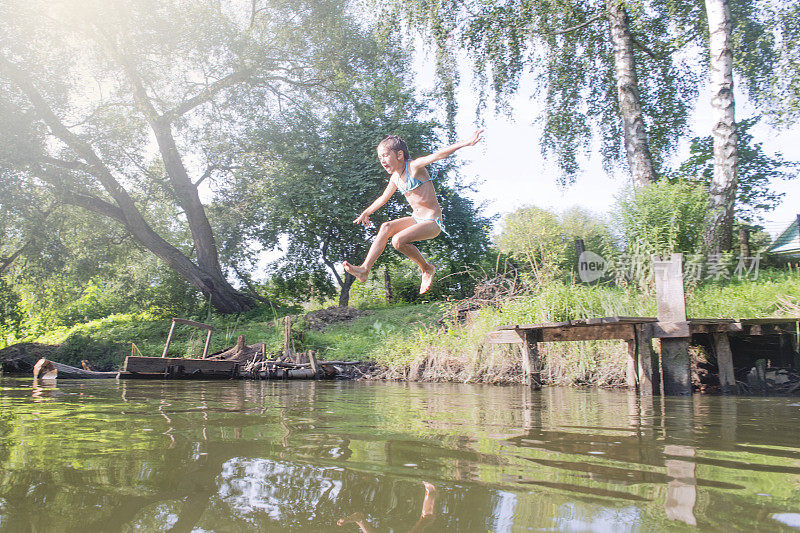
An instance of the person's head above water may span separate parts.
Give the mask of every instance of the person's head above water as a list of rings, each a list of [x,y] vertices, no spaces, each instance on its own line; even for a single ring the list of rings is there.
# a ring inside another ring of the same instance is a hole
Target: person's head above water
[[[379,143],[377,148],[379,152],[382,147],[392,152],[402,152],[405,161],[409,161],[410,157],[407,145],[403,139],[396,135],[389,135]]]

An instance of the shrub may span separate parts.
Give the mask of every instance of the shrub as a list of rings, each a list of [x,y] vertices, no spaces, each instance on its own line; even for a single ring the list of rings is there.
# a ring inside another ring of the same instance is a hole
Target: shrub
[[[573,277],[577,264],[577,255],[574,250],[575,239],[579,238],[583,240],[587,250],[604,251],[612,244],[611,235],[604,220],[583,209],[575,207],[560,213],[555,213],[533,206],[526,206],[507,216],[502,232],[497,236],[496,241],[499,251],[522,263],[533,275],[534,281],[542,283],[555,278],[567,279]]]
[[[700,252],[702,248],[702,231],[707,210],[708,192],[704,185],[687,182],[670,183],[666,181],[661,181],[642,188],[635,189],[618,199],[618,204],[612,215],[624,244],[624,248],[630,252],[634,250],[647,255],[648,260],[650,254],[668,255],[675,252],[692,253]]]

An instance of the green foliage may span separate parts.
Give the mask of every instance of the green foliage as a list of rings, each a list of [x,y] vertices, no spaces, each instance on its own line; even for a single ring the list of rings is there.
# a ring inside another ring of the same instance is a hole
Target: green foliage
[[[315,116],[299,111],[268,124],[251,138],[255,153],[253,170],[240,173],[229,184],[225,193],[230,205],[249,205],[248,210],[259,214],[258,220],[251,220],[248,232],[267,249],[277,245],[279,232],[286,238],[285,256],[273,265],[273,285],[294,295],[307,290],[322,299],[331,293],[324,270],[335,279],[346,300],[352,278],[343,274],[339,265],[345,260],[358,264],[362,261],[381,223],[407,215],[408,205],[399,193],[372,217],[375,226],[366,229],[353,223],[360,211],[382,193],[387,184],[387,177],[375,154],[376,145],[389,133],[397,133],[406,139],[414,157],[434,151],[438,142],[438,129],[434,123],[413,118],[427,113],[427,108],[415,100],[396,75],[378,70],[370,83],[364,82],[353,102],[338,102]],[[458,274],[467,265],[481,261],[488,247],[488,227],[491,221],[479,214],[480,207],[461,195],[458,187],[449,187],[446,182],[452,163],[446,162],[430,168],[440,198],[448,234],[419,245],[440,270],[440,276],[450,276],[446,285],[437,287],[426,299],[455,294],[461,296],[469,293],[471,278]],[[401,258],[389,248],[376,266],[397,265]]]
[[[335,297],[336,291],[330,276],[322,264],[310,265],[302,261],[292,263],[287,261],[274,273],[262,291],[270,301],[281,302],[310,303],[321,303]]]
[[[324,332],[303,330],[302,349],[314,349],[322,359],[373,360],[390,367],[397,375],[405,375],[406,367],[434,358],[444,358],[449,366],[466,370],[457,379],[497,378],[498,367],[516,368],[518,353],[503,347],[486,344],[486,334],[501,324],[546,322],[606,316],[655,316],[655,299],[652,293],[610,285],[589,285],[549,280],[537,286],[534,292],[496,306],[482,308],[475,319],[465,324],[451,323],[452,312],[449,304],[387,305],[383,303],[371,314],[348,323],[329,326]],[[35,340],[46,343],[65,343],[56,356],[60,362],[79,365],[81,359],[116,368],[130,351],[130,342],[134,343],[143,355],[160,355],[171,322],[146,315],[117,315],[49,333]],[[757,280],[737,280],[697,285],[687,293],[687,311],[690,317],[722,317],[753,318],[796,315],[796,295],[800,293],[800,271],[761,270]],[[543,347],[545,374],[556,383],[619,383],[624,377],[626,349],[622,342],[588,342],[584,343],[546,343]],[[229,347],[239,334],[244,334],[248,343],[265,342],[269,353],[280,350],[282,339],[282,318],[288,310],[277,310],[266,306],[237,317],[214,316],[212,322],[216,331],[212,339],[211,352]],[[169,355],[178,357],[185,356],[192,342],[192,328],[177,327]],[[303,321],[294,320],[298,334]],[[195,349],[202,344],[195,339]],[[371,291],[379,291],[376,283]]]
[[[398,305],[376,310],[374,314],[360,318],[346,324],[332,325],[323,332],[307,331],[306,340],[308,346],[319,351],[326,359],[355,360],[378,360],[382,362],[393,359],[397,354],[397,345],[405,345],[419,340],[420,336],[419,331],[436,331],[436,321],[441,317],[442,309],[439,304],[419,304],[415,305]],[[420,349],[424,346],[419,344]]]
[[[779,47],[780,55],[777,67],[777,73],[774,79],[775,83],[770,89],[769,94],[770,100],[776,104],[772,107],[771,114],[780,122],[786,124],[795,123],[800,116],[800,4],[789,2],[782,2],[776,14],[771,17],[779,36]]]
[[[613,214],[614,221],[626,251],[649,258],[651,254],[666,255],[676,252],[694,253],[702,250],[702,230],[707,210],[708,193],[705,185],[682,181],[674,183],[662,181],[645,187],[633,190],[620,198]]]
[[[563,237],[557,215],[545,210],[532,206],[517,210],[506,217],[502,233],[495,240],[500,251],[518,260],[525,261],[530,269],[538,279],[548,278],[553,276],[566,255],[567,245]]]
[[[80,332],[75,332],[66,338],[53,355],[53,359],[60,363],[81,368],[81,360],[88,360],[97,370],[112,370],[120,368],[122,361],[121,354],[125,353],[126,348],[123,344],[101,339],[97,339],[87,334]]]
[[[687,315],[691,317],[754,318],[774,316],[796,316],[797,310],[786,303],[800,293],[800,272],[796,270],[760,269],[756,280],[733,278],[720,283],[708,283],[700,286],[687,295]]]
[[[19,335],[24,317],[20,304],[21,301],[19,296],[14,290],[4,279],[0,277],[0,348],[6,347],[9,339]]]
[[[594,138],[599,137],[605,163],[612,164],[622,161],[624,154],[620,141],[622,135],[615,77],[614,58],[604,0],[535,2],[520,0],[499,3],[474,1],[455,3],[446,1],[412,1],[381,3],[381,8],[390,11],[385,20],[399,32],[405,32],[405,26],[395,22],[397,15],[403,16],[412,27],[424,33],[434,45],[438,60],[454,62],[460,51],[465,51],[471,60],[479,91],[479,106],[482,110],[492,95],[498,111],[509,112],[508,98],[519,90],[521,77],[532,70],[544,99],[542,151],[555,157],[562,171],[560,182],[571,182],[578,173],[580,156],[591,149]],[[702,7],[695,2],[655,2],[625,2],[631,31],[638,45],[634,49],[639,91],[654,160],[657,166],[664,161],[687,126],[688,116],[697,93],[699,78],[696,68],[674,50],[686,44],[687,36],[681,32],[686,22],[702,18]],[[448,87],[459,81],[446,70],[440,70],[441,86]],[[442,96],[452,98],[451,92],[443,91]],[[456,102],[447,100],[448,107]]]
[[[611,241],[610,233],[604,221],[586,210],[575,207],[558,214],[531,205],[519,209],[506,217],[501,233],[497,236],[496,241],[499,251],[521,262],[533,274],[536,281],[540,282],[558,277],[566,278],[576,271],[577,257],[575,251],[575,239],[582,239],[587,250],[598,252],[606,250]]]
[[[69,296],[79,299],[87,282],[98,275],[94,264],[113,262],[114,248],[143,248],[164,260],[160,268],[173,268],[207,295],[219,292],[206,302],[229,309],[246,309],[253,303],[227,285],[226,266],[244,278],[256,255],[246,221],[254,213],[242,214],[242,205],[225,204],[217,186],[228,173],[252,165],[248,136],[289,109],[313,114],[332,103],[353,100],[364,79],[370,79],[375,70],[398,71],[395,61],[379,62],[381,54],[367,22],[354,19],[348,2],[321,0],[300,4],[277,2],[198,2],[137,0],[111,5],[98,1],[53,3],[35,0],[11,14],[1,6],[0,31],[6,38],[0,44],[0,181],[1,210],[13,202],[15,217],[0,222],[0,257],[7,257],[7,251],[27,245],[29,258],[53,244],[50,268],[41,260],[42,271],[60,274],[68,268],[84,272]],[[91,213],[93,230],[70,236],[74,229],[84,230],[75,212]],[[212,216],[207,216],[205,205],[216,202]],[[103,287],[115,278],[101,276]],[[32,281],[32,271],[19,276]]]
[[[787,161],[779,153],[769,157],[764,151],[762,143],[755,141],[749,130],[758,122],[759,118],[743,119],[738,124],[738,160],[737,173],[738,179],[734,211],[737,219],[751,222],[760,217],[762,213],[774,209],[784,195],[776,192],[772,188],[778,181],[796,178],[800,163]],[[708,186],[713,178],[714,161],[713,136],[692,138],[689,157],[676,169],[666,174],[670,180],[687,180]]]

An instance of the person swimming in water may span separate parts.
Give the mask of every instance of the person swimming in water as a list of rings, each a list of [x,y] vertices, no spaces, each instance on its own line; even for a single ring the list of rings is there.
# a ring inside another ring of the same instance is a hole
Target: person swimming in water
[[[371,225],[369,217],[387,202],[396,191],[400,191],[407,199],[412,208],[412,215],[382,223],[363,263],[357,266],[344,260],[343,268],[361,282],[365,282],[373,265],[384,250],[387,243],[390,239],[394,248],[412,260],[422,271],[420,294],[424,293],[431,287],[436,268],[424,258],[413,242],[436,238],[444,229],[442,213],[430,175],[425,167],[434,162],[446,158],[461,148],[474,145],[481,140],[483,129],[479,129],[469,139],[451,145],[435,153],[411,160],[405,141],[396,135],[390,135],[380,142],[377,148],[377,153],[381,164],[390,176],[388,185],[382,194],[353,221],[357,224]]]

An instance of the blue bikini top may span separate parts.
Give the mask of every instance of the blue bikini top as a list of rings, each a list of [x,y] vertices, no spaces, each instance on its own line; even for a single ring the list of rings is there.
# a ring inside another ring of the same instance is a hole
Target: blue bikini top
[[[404,195],[415,189],[425,183],[431,180],[431,178],[421,181],[410,175],[410,171],[409,162],[406,162],[406,170],[405,174],[406,178],[406,187],[404,187],[400,181],[399,176],[395,179],[395,183],[399,191]]]

